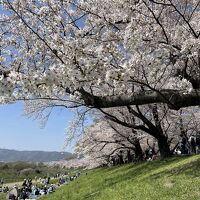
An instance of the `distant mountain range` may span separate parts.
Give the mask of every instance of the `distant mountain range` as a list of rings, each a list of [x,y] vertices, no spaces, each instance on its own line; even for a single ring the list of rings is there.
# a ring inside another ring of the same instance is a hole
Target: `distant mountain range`
[[[72,153],[66,152],[60,153],[62,152],[58,152],[52,151],[54,152],[38,151],[21,151],[4,149],[0,149],[0,161],[7,162],[21,161],[34,162],[44,162],[57,161],[65,159],[68,159],[74,155]]]

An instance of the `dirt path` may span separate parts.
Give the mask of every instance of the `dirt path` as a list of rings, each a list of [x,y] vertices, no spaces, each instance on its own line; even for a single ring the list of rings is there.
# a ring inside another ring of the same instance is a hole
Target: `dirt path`
[[[17,187],[22,186],[22,183],[24,182],[14,182],[12,183],[7,183],[3,184],[3,187],[13,188],[15,186],[19,186]]]

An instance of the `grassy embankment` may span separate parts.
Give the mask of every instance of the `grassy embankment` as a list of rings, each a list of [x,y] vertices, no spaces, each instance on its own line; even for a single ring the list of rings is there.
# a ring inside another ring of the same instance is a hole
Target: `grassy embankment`
[[[87,175],[82,174],[81,177],[68,185],[60,187],[55,193],[40,198],[40,200],[112,200],[189,200],[196,200],[200,199],[200,155],[195,155],[197,156],[174,158],[164,161],[145,162],[140,164],[132,164],[109,168],[104,168],[92,170],[87,172]]]

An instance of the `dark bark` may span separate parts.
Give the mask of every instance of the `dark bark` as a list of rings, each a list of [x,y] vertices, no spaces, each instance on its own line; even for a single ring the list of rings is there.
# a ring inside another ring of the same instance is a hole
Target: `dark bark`
[[[144,116],[142,112],[140,111],[139,106],[136,106],[138,112],[135,112],[129,105],[128,108],[130,113],[131,113],[135,116],[141,119],[145,125],[146,124],[148,127],[148,131],[144,131],[147,133],[156,139],[157,139],[158,143],[159,151],[160,151],[160,155],[161,159],[168,157],[171,155],[170,151],[170,147],[167,136],[164,135],[161,124],[160,123],[157,107],[157,105],[153,105],[152,110],[152,112],[155,124],[154,124]]]
[[[170,148],[167,137],[165,136],[161,136],[163,137],[158,138],[158,145],[160,154],[160,158],[163,159],[171,156],[172,155],[170,149]]]
[[[169,89],[157,91],[155,90],[143,91],[139,93],[134,93],[130,96],[126,95],[112,96],[95,96],[87,92],[83,89],[79,90],[81,94],[86,106],[89,106],[97,108],[104,108],[115,107],[131,105],[141,105],[155,103],[164,103],[168,104],[169,108],[173,109],[178,110],[183,107],[186,107],[200,105],[200,90],[194,90],[190,92],[183,90],[175,90]]]
[[[143,159],[143,153],[139,140],[137,140],[134,142],[135,150],[135,157],[137,161],[142,161]]]
[[[168,137],[164,135],[162,127],[160,122],[157,106],[155,103],[152,108],[152,112],[155,124],[156,129],[158,130],[158,135],[157,133],[158,137],[157,138],[159,150],[160,151],[160,155],[161,159],[163,159],[170,156],[171,155],[170,144],[168,141]]]
[[[133,156],[130,151],[129,149],[127,152],[127,163],[131,163],[133,160]]]
[[[119,163],[117,164],[121,164],[119,165],[124,164],[123,155],[121,151],[118,155],[118,159]]]

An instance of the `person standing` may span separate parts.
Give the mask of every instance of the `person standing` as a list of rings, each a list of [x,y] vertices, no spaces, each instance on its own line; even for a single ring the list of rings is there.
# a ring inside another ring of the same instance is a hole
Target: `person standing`
[[[181,150],[181,154],[188,154],[187,142],[187,138],[183,135],[181,135],[181,141],[180,146]]]
[[[3,188],[4,180],[2,177],[0,180],[0,184],[1,188]]]
[[[196,154],[196,144],[195,137],[192,135],[191,135],[188,141],[189,141],[190,145],[190,151],[193,155],[193,153]]]
[[[196,141],[197,153],[200,153],[200,134],[199,132],[196,136]]]

